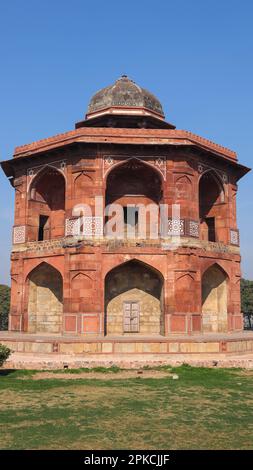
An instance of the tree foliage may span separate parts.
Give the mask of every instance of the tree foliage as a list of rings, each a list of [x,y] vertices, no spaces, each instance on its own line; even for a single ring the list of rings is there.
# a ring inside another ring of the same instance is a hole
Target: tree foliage
[[[241,282],[241,309],[244,314],[253,314],[253,281],[242,279]]]
[[[3,285],[0,284],[0,330],[7,330],[8,328],[8,317],[10,305],[10,287]]]

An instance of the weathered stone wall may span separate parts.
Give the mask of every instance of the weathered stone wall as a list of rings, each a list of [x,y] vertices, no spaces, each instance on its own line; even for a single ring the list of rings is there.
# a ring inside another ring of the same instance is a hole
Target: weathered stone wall
[[[162,281],[156,273],[144,264],[135,261],[126,263],[112,271],[107,277],[105,282],[106,316],[106,330],[107,334],[124,334],[124,302],[139,302],[139,334],[145,335],[160,334],[164,334],[164,323],[162,303],[163,290]],[[137,333],[131,333],[132,336]]]
[[[227,281],[225,273],[215,264],[204,273],[202,281],[202,310],[203,314],[202,318],[203,328],[203,332],[225,332],[228,330],[227,311]]]
[[[62,280],[60,275],[56,270],[45,263],[43,263],[31,273],[29,281],[29,291],[28,314],[28,332],[33,333],[60,333],[62,328],[62,313],[63,309],[62,294]]]

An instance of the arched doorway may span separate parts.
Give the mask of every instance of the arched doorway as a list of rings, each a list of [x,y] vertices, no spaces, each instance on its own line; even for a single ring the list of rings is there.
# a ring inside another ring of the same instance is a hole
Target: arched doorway
[[[127,234],[127,228],[130,224],[134,229],[136,237],[142,235],[149,237],[152,229],[156,223],[159,232],[159,205],[162,201],[163,194],[161,177],[158,172],[148,164],[134,158],[132,158],[112,169],[107,177],[105,198],[106,206],[113,204],[118,204],[123,208],[124,224],[124,234],[125,238]],[[138,208],[137,205],[142,206],[142,209]],[[145,223],[145,229],[142,228]]]
[[[200,239],[213,242],[222,241],[223,220],[222,219],[225,214],[220,205],[224,204],[224,193],[222,184],[216,174],[212,171],[208,171],[201,176],[199,183],[199,207],[200,229]]]
[[[28,332],[33,333],[60,333],[62,325],[63,299],[63,282],[61,274],[55,268],[48,264],[43,262],[30,273],[28,277],[29,286],[28,307]]]
[[[214,264],[205,271],[202,277],[202,318],[203,332],[227,332],[227,296],[228,298],[227,287],[228,277],[221,267],[216,264]]]
[[[30,189],[30,195],[28,203],[28,241],[41,241],[60,237],[64,236],[65,201],[65,178],[57,169],[47,166],[37,174]]]
[[[163,277],[158,271],[146,264],[136,260],[131,260],[112,269],[107,275],[105,279],[105,334],[113,334],[117,335],[132,334],[151,335],[164,334],[163,294]]]

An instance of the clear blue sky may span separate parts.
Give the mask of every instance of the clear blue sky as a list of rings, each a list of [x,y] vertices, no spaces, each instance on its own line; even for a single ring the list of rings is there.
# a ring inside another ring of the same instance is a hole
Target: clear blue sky
[[[176,124],[177,128],[190,130],[236,151],[242,164],[253,166],[252,149],[253,119],[253,2],[249,0],[236,1],[232,0],[153,0],[95,0],[91,1],[79,0],[1,0],[0,5],[0,55],[1,59],[0,96],[0,159],[10,159],[15,146],[73,129],[74,125],[85,113],[89,99],[94,92],[111,83],[122,74],[126,73],[139,84],[155,93],[163,104],[167,120]],[[240,181],[238,203],[238,221],[241,235],[242,267],[244,276],[253,279],[252,219],[253,209],[253,172]],[[0,228],[1,232],[0,259],[0,283],[9,283],[9,255],[13,214],[13,191],[4,175],[0,170]]]

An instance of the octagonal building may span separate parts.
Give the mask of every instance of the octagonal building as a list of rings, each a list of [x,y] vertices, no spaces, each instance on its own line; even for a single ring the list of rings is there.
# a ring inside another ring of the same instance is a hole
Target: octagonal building
[[[11,306],[9,320],[9,333],[19,332],[35,344],[47,337],[48,352],[101,352],[105,353],[126,352],[173,352],[173,338],[180,336],[182,342],[195,336],[223,335],[242,331],[243,325],[240,304],[240,266],[239,235],[236,219],[237,182],[250,170],[238,162],[235,152],[188,131],[179,130],[166,121],[161,103],[153,94],[138,85],[124,75],[113,84],[99,91],[91,98],[85,118],[76,123],[74,130],[15,148],[13,159],[0,163],[15,192],[15,218],[11,259]],[[123,218],[121,236],[108,235],[106,227],[112,221],[113,211],[105,212],[104,208],[115,204],[122,209]],[[147,229],[145,236],[140,235],[140,207],[146,208]],[[151,205],[157,215],[158,222],[155,230],[149,211]],[[173,211],[179,208],[180,212],[176,219]],[[132,215],[130,222],[126,217]]]

